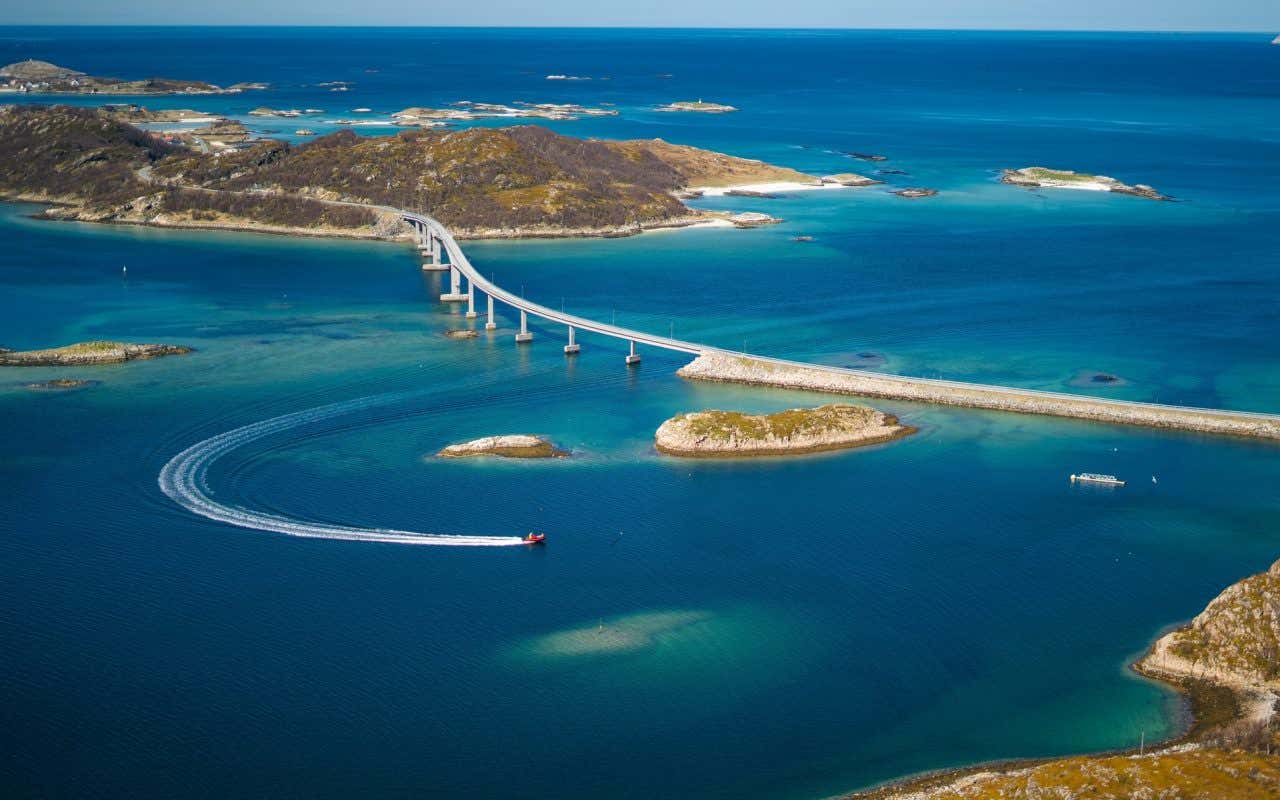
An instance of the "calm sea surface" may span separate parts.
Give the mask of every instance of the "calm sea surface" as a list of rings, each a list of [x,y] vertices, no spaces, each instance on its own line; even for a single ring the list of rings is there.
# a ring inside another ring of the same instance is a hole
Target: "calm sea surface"
[[[654,454],[651,433],[670,414],[711,407],[758,412],[824,402],[824,396],[684,383],[672,373],[683,361],[655,351],[628,372],[619,343],[587,336],[577,360],[560,355],[563,331],[535,326],[535,344],[517,349],[508,316],[494,335],[457,343],[441,333],[466,324],[405,246],[36,222],[30,206],[0,206],[0,347],[30,348],[98,338],[190,344],[196,354],[117,367],[0,372],[0,781],[6,796],[820,797],[915,771],[983,760],[1125,747],[1178,729],[1177,698],[1125,670],[1162,627],[1194,614],[1224,586],[1280,557],[1280,451],[1272,444],[883,402],[922,432],[893,446],[790,461],[682,462]],[[273,90],[232,96],[147,98],[147,105],[225,112],[281,135],[336,119],[460,101],[614,103],[621,116],[552,124],[563,133],[614,138],[660,137],[822,173],[901,169],[888,183],[939,188],[938,198],[909,202],[879,188],[703,202],[706,207],[769,211],[787,222],[767,229],[660,232],[624,240],[470,243],[471,259],[500,282],[548,305],[682,338],[825,363],[1173,403],[1280,411],[1280,57],[1262,36],[647,31],[0,29],[0,63],[38,57],[96,74],[271,82]],[[546,549],[456,549],[302,540],[221,525],[189,514],[158,491],[157,472],[178,450],[228,429],[290,412],[390,394],[388,402],[249,442],[213,465],[208,490],[220,502],[322,522],[468,533],[550,532]],[[1083,192],[1030,192],[997,184],[998,169],[1035,164],[1082,170],[1155,185],[1177,204]],[[576,455],[553,463],[444,463],[425,457],[451,441],[509,431],[547,434]],[[698,97],[742,108],[724,116],[656,114],[654,104]],[[1071,487],[1068,473],[1111,471],[1130,481],[1118,492]],[[258,105],[326,109],[304,123],[245,116]],[[24,384],[61,376],[101,381],[76,392],[34,392]],[[851,160],[841,150],[886,154],[880,165]],[[315,84],[354,81],[345,94]],[[1095,370],[1123,380],[1091,384]]]

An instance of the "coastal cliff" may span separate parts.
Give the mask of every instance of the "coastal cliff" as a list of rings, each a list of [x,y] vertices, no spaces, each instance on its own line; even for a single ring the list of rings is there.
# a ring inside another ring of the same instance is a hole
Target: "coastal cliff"
[[[474,128],[459,131],[409,130],[393,136],[363,137],[346,130],[298,145],[268,140],[207,153],[140,130],[107,113],[72,107],[14,106],[0,111],[0,161],[14,167],[0,175],[0,193],[7,198],[61,204],[45,215],[55,218],[186,227],[212,227],[374,238],[407,237],[405,226],[368,205],[423,210],[449,226],[459,238],[502,236],[616,236],[719,219],[723,215],[688,208],[674,195],[695,184],[724,185],[759,180],[819,183],[819,179],[789,169],[656,140],[616,142],[570,138],[540,127]]]
[[[753,415],[724,411],[706,411],[682,414],[665,421],[655,433],[655,449],[670,455],[698,457],[728,457],[762,455],[792,455],[856,447],[889,441],[916,432],[914,427],[900,425],[896,417],[865,406],[834,404],[811,409],[792,409],[767,415]]]
[[[1265,572],[1246,578],[1226,589],[1187,625],[1160,638],[1137,666],[1144,672],[1152,675],[1207,680],[1215,683],[1264,692],[1280,692],[1280,560]]]

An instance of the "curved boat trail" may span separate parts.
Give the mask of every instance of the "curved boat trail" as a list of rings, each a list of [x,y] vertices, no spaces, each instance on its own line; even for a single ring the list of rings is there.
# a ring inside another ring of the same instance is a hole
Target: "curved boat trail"
[[[228,453],[261,438],[351,412],[388,403],[393,398],[385,396],[362,398],[292,413],[253,423],[219,434],[192,445],[176,455],[162,469],[158,478],[160,489],[176,503],[191,512],[210,519],[232,525],[298,537],[430,546],[504,547],[525,545],[524,539],[514,536],[492,536],[433,533],[317,523],[256,511],[242,507],[218,502],[209,495],[206,476],[211,464]]]

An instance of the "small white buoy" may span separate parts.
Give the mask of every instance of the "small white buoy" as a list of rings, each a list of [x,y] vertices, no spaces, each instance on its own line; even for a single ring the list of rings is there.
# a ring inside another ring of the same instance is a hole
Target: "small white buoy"
[[[1151,480],[1153,484],[1157,484],[1158,482],[1156,476],[1152,475],[1154,476],[1151,476]]]

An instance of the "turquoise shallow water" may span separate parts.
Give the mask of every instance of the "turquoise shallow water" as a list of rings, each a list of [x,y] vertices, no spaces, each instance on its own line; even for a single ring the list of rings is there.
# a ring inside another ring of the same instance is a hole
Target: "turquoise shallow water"
[[[682,361],[653,351],[631,372],[617,343],[584,336],[582,356],[566,362],[557,330],[536,327],[533,347],[516,349],[509,317],[492,337],[449,342],[441,332],[465,324],[404,246],[38,223],[25,206],[5,206],[0,232],[0,346],[25,348],[98,337],[193,344],[196,354],[117,367],[0,373],[0,629],[5,789],[10,796],[176,795],[616,797],[819,797],[914,771],[993,758],[1073,752],[1151,741],[1177,727],[1177,700],[1124,669],[1162,627],[1193,614],[1226,584],[1275,560],[1280,491],[1273,445],[885,402],[922,433],[887,447],[794,460],[687,464],[652,453],[651,432],[672,413],[711,406],[761,412],[825,401],[820,395],[689,384],[672,375]],[[562,33],[472,32],[472,46],[504,49],[535,73],[591,70],[564,55],[611,46],[616,81],[564,90],[641,103],[668,98],[622,70],[699,75],[678,87],[749,107],[766,94],[778,105],[737,118],[654,120],[638,112],[563,129],[688,140],[825,172],[866,166],[800,145],[859,141],[945,193],[916,204],[871,189],[732,203],[787,218],[773,229],[665,231],[624,240],[469,243],[472,260],[507,286],[568,310],[719,345],[830,363],[1160,401],[1279,410],[1275,73],[1243,37],[1190,37],[1177,71],[1162,59],[1183,40],[966,36],[912,39],[915,59],[896,59],[901,35],[616,34],[557,49]],[[192,517],[159,492],[155,476],[172,455],[207,436],[283,413],[398,392],[404,397],[253,442],[213,465],[208,488],[218,501],[324,522],[475,533],[551,532],[542,550],[462,550],[295,540]],[[258,78],[285,61],[337,78],[416,40],[333,32],[356,54],[323,61],[309,31],[260,48],[225,33],[227,54],[191,67],[214,80]],[[990,169],[1055,159],[1151,183],[1184,199],[1173,205],[1083,193],[1033,194],[993,184]],[[61,49],[97,35],[86,68],[134,72],[119,48],[161,59],[171,43],[143,32],[13,32],[20,54],[71,63]],[[542,432],[575,451],[573,459],[534,463],[441,462],[425,457],[448,442],[499,432]],[[475,98],[507,102],[519,73],[424,49]],[[743,57],[747,47],[793,57],[736,90],[702,58]],[[1053,66],[1083,51],[1101,65],[1140,55],[1137,71],[1106,85],[1090,68],[1066,81]],[[1079,470],[1110,471],[1132,480],[1121,492],[1070,487],[1065,476]],[[34,393],[22,384],[65,375],[102,381],[80,392]],[[414,103],[387,57],[385,103]],[[1195,71],[1245,66],[1247,84],[1208,81]],[[1095,369],[1123,377],[1122,386],[1075,385]],[[1011,111],[1029,107],[1058,110],[1034,126]]]

